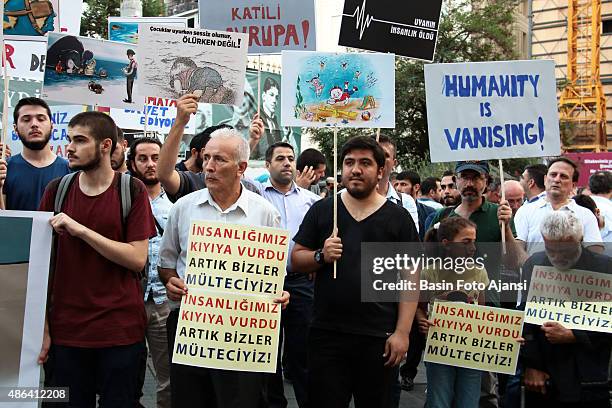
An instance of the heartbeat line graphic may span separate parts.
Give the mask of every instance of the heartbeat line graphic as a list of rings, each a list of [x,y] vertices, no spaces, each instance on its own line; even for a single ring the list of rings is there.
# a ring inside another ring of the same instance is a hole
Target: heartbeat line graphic
[[[363,0],[361,7],[357,6],[354,11],[352,15],[344,14],[342,15],[351,18],[356,18],[356,23],[355,28],[359,30],[360,33],[359,38],[361,40],[366,29],[369,28],[372,22],[377,22],[396,25],[399,25],[412,28],[437,32],[439,30],[434,29],[406,24],[383,20],[377,19],[372,15],[366,14],[366,4],[367,0]]]

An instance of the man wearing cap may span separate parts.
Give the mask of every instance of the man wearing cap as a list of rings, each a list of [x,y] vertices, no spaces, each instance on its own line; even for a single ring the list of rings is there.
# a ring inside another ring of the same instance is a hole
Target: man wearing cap
[[[502,241],[502,234],[501,223],[505,225],[505,238],[509,257],[519,258],[516,254],[520,249],[515,243],[513,232],[514,228],[512,221],[512,211],[507,202],[502,200],[499,205],[488,201],[484,198],[484,192],[487,186],[487,176],[489,172],[489,166],[487,161],[465,161],[457,163],[455,171],[457,175],[457,186],[462,198],[461,204],[455,207],[448,207],[438,210],[432,221],[432,226],[447,217],[460,216],[468,219],[476,224],[476,241],[480,243],[494,243]],[[494,374],[483,372],[481,392],[481,406],[498,406],[497,385],[497,380]],[[498,257],[496,254],[487,254],[484,261],[487,272],[491,281],[500,279],[500,268],[501,250]],[[500,306],[500,293],[493,290],[486,290],[486,302],[496,306]]]

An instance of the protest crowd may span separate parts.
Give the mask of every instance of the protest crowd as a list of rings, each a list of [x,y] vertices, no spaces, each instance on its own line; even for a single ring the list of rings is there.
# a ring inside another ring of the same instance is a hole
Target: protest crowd
[[[434,323],[428,316],[433,301],[449,295],[444,291],[432,291],[419,301],[365,303],[360,300],[361,242],[436,242],[448,256],[458,256],[447,243],[461,243],[463,247],[502,241],[528,278],[535,264],[610,273],[610,258],[603,254],[603,245],[612,241],[609,224],[612,220],[612,172],[597,172],[589,178],[589,195],[575,193],[578,167],[563,156],[545,164],[527,166],[518,181],[507,180],[504,200],[487,161],[461,162],[437,177],[423,178],[412,169],[395,173],[396,145],[385,135],[351,138],[341,147],[337,229],[333,224],[333,181],[325,180],[325,157],[315,150],[297,156],[292,146],[282,141],[268,146],[264,156],[269,178],[265,183],[245,177],[250,144],[229,126],[214,126],[195,136],[191,159],[175,163],[185,125],[198,106],[194,95],[179,98],[176,121],[163,145],[157,138],[138,138],[128,147],[110,115],[88,111],[72,117],[69,126],[68,160],[56,156],[47,148],[52,127],[49,105],[39,98],[22,98],[14,109],[14,127],[23,145],[22,152],[0,162],[0,183],[3,189],[2,209],[54,211],[50,222],[56,234],[45,333],[38,363],[45,365],[45,385],[70,387],[71,407],[94,406],[98,393],[100,406],[119,407],[138,406],[148,352],[155,366],[158,406],[286,407],[282,377],[290,378],[299,407],[343,407],[353,398],[356,407],[398,407],[401,390],[411,392],[428,333]],[[282,294],[275,300],[283,306],[276,373],[230,371],[171,363],[181,299],[188,294],[185,275],[191,219],[286,228],[292,238]],[[608,368],[610,353],[610,334],[567,329],[555,321],[539,327],[526,323],[517,344],[521,351],[516,375],[505,375],[427,362],[427,407],[521,406],[521,384],[525,385],[526,406],[609,407]],[[464,302],[519,310],[526,302],[503,303],[488,291],[467,291]],[[465,273],[464,279],[487,284],[498,277],[498,269],[474,268]],[[422,269],[420,277],[434,283],[448,279],[454,270]],[[265,127],[257,116],[250,125],[251,139],[259,140]],[[310,191],[322,181],[329,183],[317,195]],[[130,195],[128,208],[122,200],[122,195]],[[544,241],[545,251],[534,248]]]
[[[408,135],[392,132],[401,113],[395,92],[396,56],[433,62],[442,2],[427,2],[433,16],[392,22],[366,13],[366,1],[344,9],[339,45],[378,52],[321,53],[315,49],[314,4],[303,17],[301,5],[231,7],[233,31],[214,31],[224,24],[212,8],[199,16],[202,28],[141,22],[125,43],[50,31],[37,75],[44,76],[44,90],[4,103],[4,131],[0,140],[0,274],[7,282],[0,291],[1,336],[7,362],[0,370],[0,407],[22,387],[69,391],[64,399],[40,401],[42,407],[107,408],[144,408],[144,397],[152,397],[159,408],[349,408],[400,408],[408,398],[427,408],[611,408],[612,397],[612,172],[604,168],[590,173],[561,148],[554,61],[545,60],[423,64],[428,161],[417,165],[402,157]],[[25,1],[26,10],[7,10],[11,23],[54,18],[52,2]],[[281,53],[283,74],[250,70],[243,66],[249,52]],[[334,135],[332,150],[300,147],[302,130],[319,128]],[[503,160],[530,158],[513,174],[504,173]],[[360,132],[337,145],[338,128],[360,128]],[[27,86],[11,78],[4,63],[4,88]],[[123,21],[109,20],[109,31],[121,32]],[[149,395],[144,383],[153,376],[156,395]],[[74,105],[64,117],[57,113],[61,103]],[[267,20],[264,26],[237,27],[257,19]]]

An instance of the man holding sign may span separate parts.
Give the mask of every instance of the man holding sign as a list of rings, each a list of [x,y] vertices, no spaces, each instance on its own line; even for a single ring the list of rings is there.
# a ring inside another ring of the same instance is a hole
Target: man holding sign
[[[523,336],[526,340],[521,356],[525,370],[524,382],[529,392],[526,400],[527,406],[550,407],[609,407],[608,382],[608,367],[611,345],[609,333],[579,330],[570,330],[559,322],[549,321],[539,326],[532,324],[525,324]],[[543,237],[546,251],[537,253],[530,257],[523,266],[524,277],[530,282],[534,266],[554,266],[559,273],[570,274],[572,269],[609,274],[612,273],[612,259],[583,248],[583,227],[578,217],[568,211],[555,211],[546,216],[541,223],[540,231]],[[547,304],[559,304],[552,293]],[[600,301],[596,304],[606,307],[609,303]],[[603,290],[609,292],[609,288]]]
[[[241,183],[241,178],[246,169],[249,156],[248,142],[234,129],[221,129],[214,132],[206,147],[204,158],[207,188],[188,195],[177,201],[169,214],[160,250],[160,277],[166,286],[168,296],[171,301],[181,301],[182,297],[188,293],[184,278],[186,273],[190,231],[192,220],[219,221],[225,223],[278,228],[280,224],[280,216],[277,210],[263,198],[243,187]],[[265,373],[242,371],[235,371],[195,367],[172,363],[171,370],[172,405],[178,407],[196,406],[200,407],[209,406],[213,400],[217,400],[217,406],[241,408],[258,407],[265,390]],[[170,352],[173,352],[177,327],[179,323],[179,311],[175,302],[167,322]],[[288,303],[289,294],[284,292],[283,296],[277,303]]]

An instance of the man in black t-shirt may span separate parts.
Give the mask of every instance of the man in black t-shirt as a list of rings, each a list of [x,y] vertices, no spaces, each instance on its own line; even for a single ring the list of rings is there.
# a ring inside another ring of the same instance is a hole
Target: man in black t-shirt
[[[376,191],[376,186],[382,177],[385,160],[384,152],[373,139],[365,137],[357,137],[348,141],[342,148],[342,184],[347,188],[338,195],[337,231],[333,232],[333,197],[316,202],[307,213],[294,240],[296,244],[292,252],[292,266],[296,272],[309,273],[316,272],[314,313],[309,335],[308,348],[309,370],[308,389],[311,406],[319,407],[348,407],[352,396],[357,407],[384,407],[389,403],[391,384],[398,376],[397,368],[406,354],[416,303],[408,302],[385,303],[381,302],[361,302],[361,242],[418,242],[419,238],[413,221],[405,209],[387,200]],[[337,262],[337,279],[333,277],[333,262]]]

